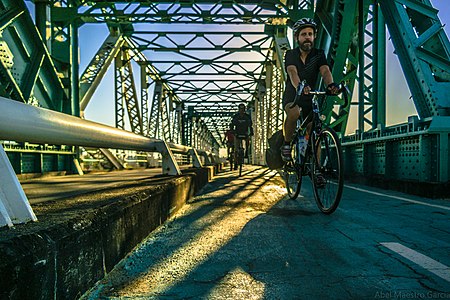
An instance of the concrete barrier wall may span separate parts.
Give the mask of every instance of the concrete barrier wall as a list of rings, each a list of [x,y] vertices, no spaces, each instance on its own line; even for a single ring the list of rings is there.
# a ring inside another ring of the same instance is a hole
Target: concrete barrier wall
[[[95,284],[152,231],[172,216],[196,193],[211,179],[215,171],[214,166],[185,172],[181,177],[162,177],[140,182],[133,185],[50,203],[44,203],[33,206],[39,220],[38,222],[17,226],[12,229],[5,228],[0,230],[0,299],[76,299]]]

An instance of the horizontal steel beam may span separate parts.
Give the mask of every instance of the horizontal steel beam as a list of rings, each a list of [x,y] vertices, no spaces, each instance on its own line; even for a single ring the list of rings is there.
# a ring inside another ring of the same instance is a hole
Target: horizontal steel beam
[[[45,143],[63,145],[83,146],[88,147],[111,148],[135,150],[139,151],[158,152],[157,144],[158,140],[142,136],[126,131],[58,112],[21,103],[6,98],[0,97],[0,139],[5,140],[12,140],[20,142]]]
[[[181,174],[180,170],[171,152],[186,154],[192,153],[192,148],[138,135],[130,132],[54,111],[25,104],[12,100],[6,98],[0,97],[0,140],[11,140],[19,142],[46,143],[60,145],[66,145],[103,148],[123,149],[150,152],[158,152],[162,154],[163,160],[163,173],[171,175],[177,175]]]

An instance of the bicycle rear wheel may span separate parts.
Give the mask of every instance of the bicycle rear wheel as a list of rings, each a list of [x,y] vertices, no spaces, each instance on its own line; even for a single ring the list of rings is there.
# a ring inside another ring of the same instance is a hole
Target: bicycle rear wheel
[[[229,155],[230,171],[233,171],[234,165],[234,151]]]
[[[283,168],[283,179],[284,179],[288,195],[290,199],[294,200],[298,197],[301,187],[302,180],[301,167],[298,163],[299,161],[298,155],[300,155],[298,152],[298,147],[297,143],[293,143],[292,148],[292,153],[293,161],[285,164]]]
[[[244,152],[243,148],[240,148],[239,155],[239,176],[242,176],[242,171],[244,160]]]
[[[316,138],[312,140],[315,146],[313,150],[314,163],[312,165],[312,175],[311,173],[315,199],[320,210],[326,214],[330,214],[334,212],[338,206],[341,199],[343,188],[344,179],[343,176],[343,165],[342,150],[340,142],[336,133],[333,129],[326,127],[321,132]]]
[[[242,147],[241,147],[239,148],[238,149],[238,153],[237,151],[238,157],[236,159],[236,164],[238,165],[239,171],[239,177],[242,176],[242,170],[244,159],[244,151]]]

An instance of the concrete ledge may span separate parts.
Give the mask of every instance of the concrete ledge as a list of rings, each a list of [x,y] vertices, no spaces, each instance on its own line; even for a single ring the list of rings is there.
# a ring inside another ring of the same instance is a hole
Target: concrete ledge
[[[197,192],[211,179],[214,173],[214,167],[187,170],[179,177],[161,177],[149,179],[132,185],[76,197],[62,201],[48,202],[32,206],[38,218],[38,222],[16,226],[12,229],[4,228],[0,229],[0,272],[2,276],[0,283],[0,299],[45,299],[56,298],[73,299],[79,297],[108,272],[128,253],[152,231],[172,216]]]

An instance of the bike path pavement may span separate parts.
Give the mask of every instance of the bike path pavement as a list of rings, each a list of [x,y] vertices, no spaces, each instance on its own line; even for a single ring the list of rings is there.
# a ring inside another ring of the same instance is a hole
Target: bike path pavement
[[[245,166],[244,176],[238,177],[236,171],[222,173],[206,186],[180,213],[149,236],[103,280],[83,298],[90,299],[101,297],[108,299],[187,299],[369,299],[395,297],[450,298],[450,258],[449,201],[433,200],[354,185],[345,187],[344,197],[338,210],[330,216],[323,215],[315,205],[309,180],[304,180],[300,198],[294,201],[287,199],[281,178],[274,172],[262,167]]]

